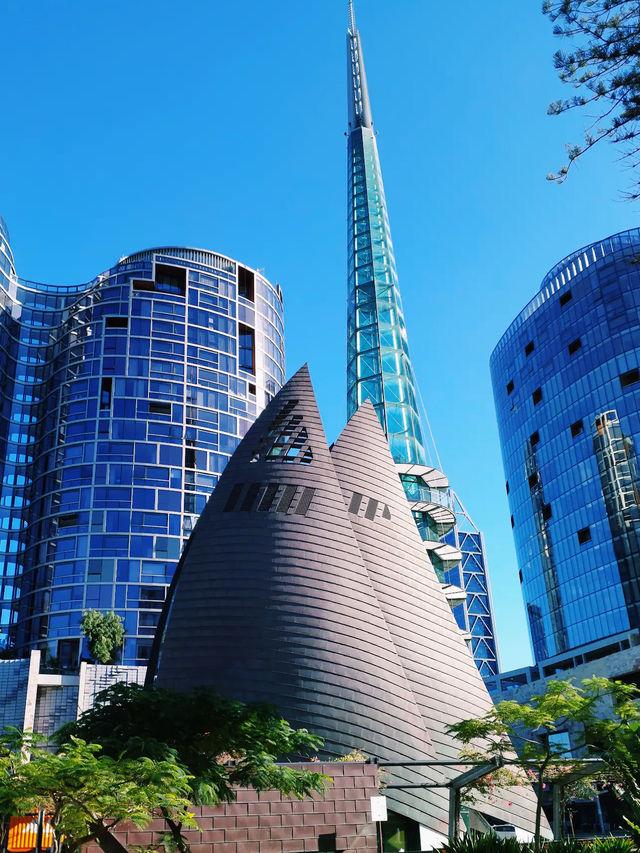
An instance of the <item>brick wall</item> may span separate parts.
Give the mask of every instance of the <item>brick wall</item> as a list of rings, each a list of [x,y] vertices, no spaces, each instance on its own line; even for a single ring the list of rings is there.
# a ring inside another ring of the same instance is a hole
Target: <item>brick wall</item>
[[[372,851],[376,849],[376,826],[371,821],[369,798],[378,794],[378,776],[375,764],[340,763],[301,765],[327,774],[334,780],[323,796],[316,794],[301,801],[288,798],[275,791],[258,793],[251,789],[239,789],[236,803],[224,804],[214,808],[198,807],[194,810],[200,829],[186,832],[193,853],[305,853],[309,851]],[[162,820],[156,820],[144,831],[124,828],[114,834],[126,846],[134,845],[149,846],[154,844],[165,830]],[[84,853],[101,853],[100,848],[89,844]]]

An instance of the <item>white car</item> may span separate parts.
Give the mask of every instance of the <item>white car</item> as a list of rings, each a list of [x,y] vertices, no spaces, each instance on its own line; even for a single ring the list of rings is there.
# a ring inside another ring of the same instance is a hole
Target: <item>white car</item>
[[[516,838],[517,836],[516,830],[515,826],[508,824],[497,824],[492,826],[492,830],[495,835],[500,838]]]

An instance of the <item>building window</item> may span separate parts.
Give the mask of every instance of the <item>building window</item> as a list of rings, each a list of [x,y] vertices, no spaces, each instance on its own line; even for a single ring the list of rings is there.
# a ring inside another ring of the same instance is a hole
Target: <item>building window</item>
[[[528,477],[528,483],[530,488],[534,488],[539,482],[539,476],[537,472],[532,474]]]
[[[109,410],[111,405],[112,389],[112,377],[104,377],[101,382],[100,409],[102,411]]]
[[[569,344],[568,347],[569,354],[572,355],[578,351],[582,346],[580,338],[577,338]]]
[[[255,276],[253,272],[245,268],[238,265],[238,296],[242,297],[252,302],[255,302]]]
[[[570,428],[572,437],[576,437],[582,433],[584,428],[583,425],[583,421],[584,420],[580,419],[573,423],[572,423]]]
[[[512,514],[510,518],[511,526],[513,529],[515,525],[514,521],[514,517]]]
[[[571,290],[567,290],[560,296],[559,300],[560,306],[565,306],[572,298],[572,294]]]
[[[536,446],[539,443],[540,439],[539,432],[536,430],[535,432],[531,434],[530,438],[530,442],[532,447]]]
[[[528,356],[534,351],[535,346],[533,341],[530,341],[525,347],[525,355]]]
[[[155,291],[155,284],[153,281],[138,279],[132,279],[132,289],[140,291]]]
[[[542,516],[543,520],[548,521],[552,516],[552,511],[551,506],[548,502],[542,506]]]
[[[251,373],[255,373],[255,331],[250,327],[243,324],[239,324],[239,368]]]
[[[128,328],[128,317],[113,316],[109,316],[105,318],[105,328]]]
[[[513,392],[514,388],[514,384],[513,380],[510,380],[506,387],[507,393],[509,395]]]
[[[532,394],[532,398],[534,406],[535,405],[539,404],[542,400],[542,391],[541,387],[538,387]]]
[[[634,368],[619,375],[620,383],[622,388],[629,386],[636,383],[640,380],[640,372],[638,368]]]
[[[176,267],[170,265],[160,264],[156,264],[155,273],[155,290],[183,295],[186,293],[186,284],[187,272],[186,268]]]
[[[586,544],[591,541],[591,536],[590,527],[588,526],[581,529],[577,532],[578,541],[580,545]]]
[[[505,484],[506,492],[508,495],[510,491],[508,479]]]
[[[166,415],[171,416],[171,404],[162,402],[149,402],[149,413],[157,415]]]

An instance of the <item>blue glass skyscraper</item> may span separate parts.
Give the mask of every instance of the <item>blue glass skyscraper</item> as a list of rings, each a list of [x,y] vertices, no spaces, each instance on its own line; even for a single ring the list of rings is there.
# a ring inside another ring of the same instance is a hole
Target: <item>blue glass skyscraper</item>
[[[443,583],[460,627],[468,634],[476,662],[483,676],[495,675],[498,667],[484,549],[481,536],[473,524],[464,532],[456,526],[458,521],[466,523],[467,515],[449,488],[448,479],[428,459],[425,433],[419,412],[415,380],[411,363],[385,196],[369,97],[360,36],[356,27],[353,5],[350,1],[347,43],[348,76],[348,237],[347,396],[349,417],[366,398],[371,400],[386,434],[417,523],[437,574]],[[458,588],[472,586],[466,599]]]
[[[282,293],[261,275],[229,258],[208,251],[173,247],[153,249],[130,255],[86,285],[55,288],[17,278],[6,226],[0,219],[0,346],[4,355],[0,377],[0,556],[0,640],[14,645],[18,655],[39,647],[65,665],[73,665],[82,653],[79,624],[83,609],[115,610],[124,620],[126,635],[122,659],[127,664],[145,664],[168,584],[182,549],[225,464],[256,415],[284,383],[284,358]]]
[[[537,662],[610,637],[628,646],[628,632],[640,628],[640,481],[638,465],[640,442],[640,272],[638,265],[640,230],[632,229],[587,246],[563,259],[546,275],[537,294],[518,315],[497,344],[490,361],[509,504],[532,647]]]

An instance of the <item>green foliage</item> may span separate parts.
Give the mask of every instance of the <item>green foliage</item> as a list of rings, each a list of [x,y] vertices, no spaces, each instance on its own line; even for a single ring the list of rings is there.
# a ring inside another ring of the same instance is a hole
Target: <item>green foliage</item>
[[[442,849],[444,853],[531,853],[532,847],[528,844],[524,844],[513,838],[500,838],[491,834],[478,836],[468,835],[454,841],[449,841]],[[570,838],[546,842],[543,846],[543,853],[632,853],[634,846],[630,839],[621,837],[605,837],[594,839],[588,842]]]
[[[567,162],[557,173],[548,175],[548,179],[561,182],[566,178],[571,164],[585,152],[602,140],[623,144],[630,166],[635,167],[640,159],[640,148],[635,141],[640,133],[640,71],[638,65],[640,50],[640,23],[637,0],[545,0],[542,11],[554,23],[554,34],[568,41],[571,46],[567,51],[558,51],[554,57],[554,64],[562,81],[571,85],[578,92],[574,96],[551,103],[548,109],[549,114],[556,115],[575,108],[588,108],[590,118],[596,115],[593,123],[585,132],[583,145],[567,144]],[[639,198],[638,182],[628,195],[631,199]]]
[[[478,836],[466,835],[458,839],[451,840],[441,849],[446,853],[526,853],[527,849],[526,845],[522,845],[516,838],[501,838],[494,835],[487,834]]]
[[[566,760],[566,750],[563,745],[554,743],[550,735],[572,728],[574,732],[574,749],[582,748],[592,757],[600,757],[607,763],[621,783],[627,816],[635,825],[640,825],[640,712],[636,700],[640,693],[635,687],[595,676],[576,685],[571,681],[550,681],[544,694],[532,697],[529,703],[521,704],[514,701],[502,701],[481,718],[462,721],[448,728],[468,747],[472,746],[483,760],[494,758],[503,759],[513,755],[513,741],[518,743],[518,759],[525,768],[535,767],[537,799],[535,849],[541,850],[540,830],[543,786],[547,781],[560,781],[575,769]],[[603,714],[603,702],[611,702],[616,712]]]
[[[195,804],[211,805],[235,799],[235,786],[252,787],[258,791],[273,789],[300,799],[314,791],[323,791],[330,780],[323,774],[277,764],[277,760],[289,756],[298,758],[314,754],[323,740],[304,729],[294,730],[271,705],[261,704],[246,705],[203,689],[187,695],[165,689],[143,689],[137,685],[117,684],[98,694],[94,706],[74,722],[64,727],[55,738],[61,744],[73,736],[102,744],[104,755],[137,759],[145,757],[158,761],[175,761],[189,777],[190,797]],[[181,819],[163,812],[177,849],[187,850],[181,831]]]
[[[631,839],[622,837],[604,837],[593,839],[588,847],[589,853],[631,853],[634,849],[634,845]]]
[[[369,756],[362,751],[358,748],[353,748],[350,752],[342,756],[333,759],[333,761],[338,762],[365,762],[369,760]]]
[[[113,828],[123,821],[129,821],[142,829],[152,820],[156,809],[163,809],[172,817],[179,817],[187,825],[196,826],[189,804],[190,781],[184,770],[173,760],[156,761],[149,758],[110,757],[101,754],[101,746],[74,737],[56,754],[41,748],[42,738],[6,729],[0,740],[0,810],[3,816],[28,812],[42,808],[53,814],[51,821],[57,836],[66,835],[65,847],[72,853],[93,839],[108,853],[122,853],[124,849],[112,834]]]
[[[83,634],[88,640],[89,650],[92,657],[102,664],[114,663],[117,659],[124,637],[124,629],[122,623],[122,619],[113,612],[102,612],[94,609],[83,612],[80,627]]]
[[[550,841],[544,845],[544,853],[588,853],[589,848],[585,843],[574,838],[565,838],[565,839]]]

